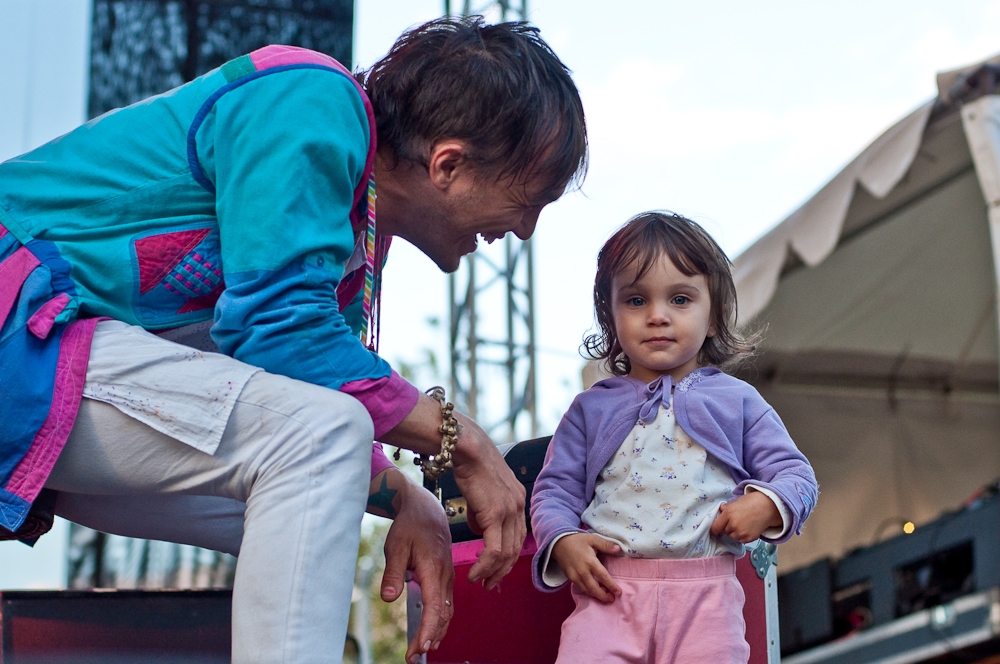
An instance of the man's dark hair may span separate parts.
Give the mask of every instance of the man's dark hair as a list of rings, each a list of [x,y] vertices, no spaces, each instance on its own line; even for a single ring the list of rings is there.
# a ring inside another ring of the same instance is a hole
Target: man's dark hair
[[[708,283],[711,309],[710,322],[716,331],[715,335],[706,338],[698,355],[698,363],[702,366],[710,365],[731,370],[753,355],[761,336],[759,332],[744,333],[736,328],[737,310],[737,297],[729,259],[710,235],[696,222],[675,213],[653,211],[636,215],[614,233],[600,250],[593,294],[598,331],[585,337],[583,347],[585,354],[594,360],[604,360],[613,375],[624,376],[631,372],[631,362],[622,349],[614,324],[612,297],[614,278],[631,266],[636,266],[635,280],[639,280],[665,255],[680,272],[688,276],[704,275]]]
[[[426,164],[428,150],[440,140],[459,139],[467,144],[471,161],[483,175],[525,183],[540,178],[551,187],[581,183],[587,167],[587,137],[582,103],[568,69],[541,38],[538,29],[520,21],[487,25],[481,15],[463,18],[440,18],[403,33],[386,56],[367,70],[356,75],[370,97],[374,110],[379,148],[387,148],[395,161],[402,159]]]

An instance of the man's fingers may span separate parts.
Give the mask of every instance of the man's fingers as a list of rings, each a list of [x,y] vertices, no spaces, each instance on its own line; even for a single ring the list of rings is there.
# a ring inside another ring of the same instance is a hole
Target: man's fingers
[[[479,535],[483,535],[483,528],[479,524],[478,520],[475,514],[472,510],[467,510],[466,515],[467,520],[467,524],[472,532]]]
[[[469,580],[473,582],[483,580],[485,589],[490,590],[512,569],[520,553],[527,532],[524,514],[524,488],[518,483],[514,492],[514,499],[499,509],[499,515],[493,515],[491,520],[480,519],[479,524],[484,528],[483,533],[484,548],[470,571]]]
[[[415,638],[409,643],[405,657],[407,662],[415,661],[423,654],[434,648],[445,636],[449,624],[454,614],[453,593],[454,569],[451,562],[450,556],[422,555],[419,552],[410,559],[414,575],[421,589],[422,617]]]
[[[502,549],[503,565],[496,578],[497,583],[511,570],[516,563],[521,552],[527,532],[525,518],[522,503],[520,511],[508,515],[503,524]]]
[[[469,572],[468,579],[471,583],[481,580],[490,581],[502,564],[502,528],[500,524],[493,524],[485,528],[483,535],[484,547],[478,555],[478,559]]]
[[[526,534],[526,528],[523,511],[508,516],[502,525],[499,547],[499,552],[495,554],[493,560],[494,566],[490,575],[484,574],[484,587],[489,590],[496,586],[511,570],[516,563],[520,554]]]
[[[489,552],[484,548],[479,558],[470,571],[468,578],[470,582],[476,582],[482,580],[485,590],[492,590],[510,572],[517,560],[517,555],[506,555],[495,549]]]
[[[383,601],[388,602],[394,601],[401,595],[404,586],[408,560],[408,549],[387,545],[384,549],[386,563],[381,582],[380,595]]]
[[[424,582],[421,586],[421,599],[423,606],[421,622],[415,637],[408,646],[405,658],[409,662],[430,650],[444,638],[449,624],[454,614],[454,608],[451,591],[452,591],[450,580],[444,589],[433,582]]]

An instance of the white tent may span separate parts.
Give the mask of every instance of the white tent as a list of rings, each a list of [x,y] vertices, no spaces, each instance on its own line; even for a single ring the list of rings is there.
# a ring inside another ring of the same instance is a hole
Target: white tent
[[[939,97],[914,111],[883,134],[805,204],[734,260],[741,322],[767,326],[762,353],[743,374],[773,404],[817,472],[821,487],[820,502],[802,535],[780,549],[782,573],[826,556],[837,556],[898,531],[903,519],[921,524],[959,506],[977,488],[1000,478],[1000,421],[998,303],[1000,272],[1000,99],[996,85],[1000,70],[1000,56],[981,64],[938,75]]]

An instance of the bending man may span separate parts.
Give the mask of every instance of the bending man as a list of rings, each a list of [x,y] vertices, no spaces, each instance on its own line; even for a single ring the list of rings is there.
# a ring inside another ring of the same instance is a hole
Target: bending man
[[[369,346],[375,334],[381,268],[392,237],[405,238],[448,272],[482,239],[531,236],[540,210],[583,176],[586,158],[585,124],[579,97],[566,69],[533,29],[517,24],[486,26],[475,20],[437,20],[403,35],[386,57],[356,79],[326,55],[288,47],[266,47],[165,94],[113,112],[0,167],[0,460],[0,527],[17,533],[43,486],[57,492],[56,513],[78,523],[110,533],[193,544],[239,555],[233,598],[233,661],[338,661],[346,632],[361,516],[370,495],[373,512],[396,517],[388,537],[383,599],[399,597],[406,567],[414,568],[425,592],[425,621],[406,655],[409,661],[440,642],[452,614],[448,527],[434,498],[402,477],[372,439],[431,455],[441,451],[442,406],[403,380]],[[454,454],[454,474],[484,534],[485,550],[469,577],[492,588],[513,565],[524,537],[524,492],[483,430],[459,414],[462,427]]]

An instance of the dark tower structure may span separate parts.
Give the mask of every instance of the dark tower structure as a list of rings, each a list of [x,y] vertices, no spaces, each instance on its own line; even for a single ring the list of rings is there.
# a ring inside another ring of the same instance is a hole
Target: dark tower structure
[[[176,87],[234,58],[268,44],[285,44],[304,47],[327,53],[346,66],[351,67],[353,40],[353,0],[94,0],[91,45],[91,66],[88,110],[91,117]]]
[[[484,426],[496,442],[500,444],[537,436],[535,338],[533,292],[533,256],[531,239],[521,242],[509,234],[492,246],[482,246],[463,260],[461,268],[449,278],[451,391],[457,404]],[[445,0],[444,7],[446,15],[458,10],[463,16],[481,14],[489,21],[527,20],[527,0],[497,0],[486,2],[467,0]]]

